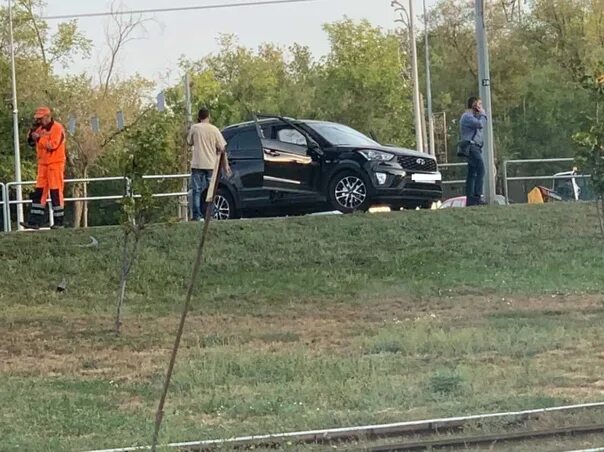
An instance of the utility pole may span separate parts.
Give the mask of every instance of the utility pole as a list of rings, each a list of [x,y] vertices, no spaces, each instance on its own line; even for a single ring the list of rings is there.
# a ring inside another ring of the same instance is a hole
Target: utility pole
[[[409,36],[409,45],[411,48],[411,73],[413,81],[413,93],[414,115],[416,142],[416,149],[421,152],[424,152],[424,143],[422,131],[422,124],[420,99],[419,80],[418,69],[417,50],[414,23],[413,0],[409,0],[407,9],[401,4],[399,0],[392,0],[391,5],[402,16],[396,21],[407,25]]]
[[[418,65],[416,40],[414,24],[413,0],[409,0],[409,37],[412,54],[412,70],[414,90],[414,106],[415,118],[416,140],[416,146],[417,150],[423,152],[424,148],[422,129],[421,113],[419,84]]]
[[[489,60],[489,54],[484,12],[484,0],[475,0],[476,18],[476,35],[478,59],[479,89],[485,111],[487,116],[487,120],[484,147],[484,158],[486,171],[485,176],[485,199],[488,204],[494,204],[496,192],[495,176],[496,172],[495,166],[494,145],[494,139],[492,118],[491,87]]]
[[[426,112],[424,98],[423,94],[420,93],[420,107],[421,115],[420,115],[422,127],[422,138],[424,147],[422,148],[422,152],[429,153],[428,142],[428,136],[426,116]]]
[[[425,52],[426,88],[427,111],[428,119],[429,149],[429,155],[435,156],[435,136],[432,100],[431,71],[429,36],[429,18],[425,0],[423,0],[423,4],[425,25]]]
[[[21,175],[20,145],[19,140],[19,120],[16,79],[15,56],[14,34],[13,29],[13,17],[12,0],[8,0],[9,22],[10,49],[11,57],[12,98],[13,116],[13,133],[14,149],[15,181],[19,184],[22,182]],[[16,188],[17,202],[17,220],[18,230],[22,229],[21,225],[24,221],[22,199],[22,186],[17,184]]]

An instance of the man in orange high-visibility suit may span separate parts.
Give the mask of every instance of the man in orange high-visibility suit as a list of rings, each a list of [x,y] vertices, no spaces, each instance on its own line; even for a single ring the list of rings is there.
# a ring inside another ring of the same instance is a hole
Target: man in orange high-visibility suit
[[[52,202],[53,210],[54,228],[62,228],[64,223],[64,199],[63,195],[66,154],[66,136],[63,126],[52,119],[51,110],[47,107],[41,107],[36,110],[34,117],[35,123],[30,131],[28,139],[29,145],[36,148],[38,170],[35,190],[31,196],[32,202],[28,220],[24,226],[28,228],[37,229],[44,224],[45,209],[49,193]]]

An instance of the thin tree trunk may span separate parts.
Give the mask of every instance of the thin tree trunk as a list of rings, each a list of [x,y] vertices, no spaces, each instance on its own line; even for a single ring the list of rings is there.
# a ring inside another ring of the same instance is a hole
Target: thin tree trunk
[[[81,201],[77,201],[74,203],[74,207],[73,220],[74,228],[80,228],[82,224],[83,207],[83,203]],[[81,184],[75,184],[73,194],[74,192],[74,197],[78,198],[83,196],[83,190]]]
[[[603,239],[604,237],[604,196],[600,196],[596,201],[596,207],[598,212],[598,216],[600,228],[602,235]]]
[[[118,298],[117,305],[115,325],[115,331],[116,337],[120,335],[122,320],[122,310],[125,299],[127,284],[131,270],[136,258],[141,237],[141,232],[138,228],[133,232],[129,231],[125,233],[122,254],[122,265]],[[134,235],[132,249],[129,249],[131,235]]]
[[[129,268],[129,252],[130,232],[125,231],[124,235],[122,255],[122,261],[119,290],[118,295],[116,316],[115,323],[115,332],[116,336],[120,336],[122,309],[125,297]]]

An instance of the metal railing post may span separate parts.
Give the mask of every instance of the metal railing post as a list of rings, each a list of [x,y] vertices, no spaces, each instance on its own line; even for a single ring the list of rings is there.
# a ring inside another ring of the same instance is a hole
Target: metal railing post
[[[7,194],[6,187],[4,183],[0,183],[2,198],[2,202],[3,224],[3,231],[8,233],[8,229],[7,224],[9,222],[7,210]]]
[[[6,199],[6,207],[7,217],[5,221],[5,224],[6,232],[11,232],[12,228],[12,214],[10,208],[11,204],[10,195],[10,187],[15,184],[13,183],[7,183],[5,187]],[[16,225],[19,231],[21,229],[20,225]]]
[[[505,204],[509,206],[509,195],[508,178],[508,174],[507,169],[508,165],[508,161],[507,160],[503,162],[503,176],[504,182],[503,180],[504,186],[504,190]]]

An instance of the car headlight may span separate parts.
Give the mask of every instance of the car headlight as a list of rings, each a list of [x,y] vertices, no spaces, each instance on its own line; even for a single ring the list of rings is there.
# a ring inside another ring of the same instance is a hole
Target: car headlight
[[[374,161],[389,161],[393,159],[395,155],[390,153],[374,150],[363,150],[359,151],[367,160]]]

